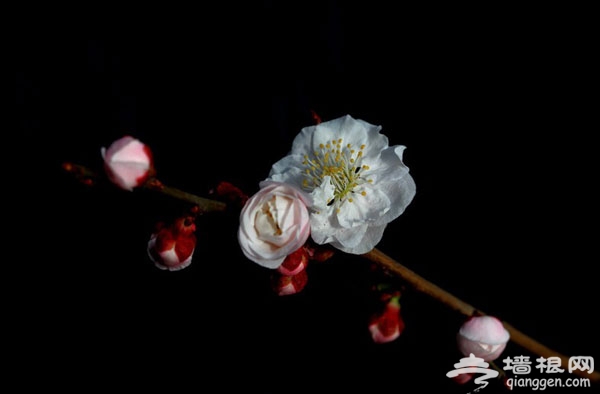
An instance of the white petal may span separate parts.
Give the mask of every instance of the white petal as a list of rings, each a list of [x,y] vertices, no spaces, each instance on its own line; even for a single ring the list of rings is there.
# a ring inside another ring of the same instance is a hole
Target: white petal
[[[381,181],[389,181],[401,178],[409,172],[409,168],[402,162],[402,156],[405,146],[397,145],[383,150],[380,156],[376,158],[371,162],[363,161],[371,167],[369,171],[364,173],[366,177],[373,180],[373,183],[376,184]]]
[[[379,189],[392,199],[390,205],[390,209],[380,219],[375,222],[376,225],[381,225],[392,221],[401,215],[412,201],[416,193],[416,185],[411,175],[407,173],[402,178],[392,182],[383,183]]]
[[[318,244],[324,244],[334,241],[333,234],[335,230],[330,223],[330,215],[325,211],[321,211],[319,212],[315,212],[310,215],[311,236],[314,241]]]
[[[370,158],[379,156],[382,150],[388,147],[389,143],[388,137],[380,133],[381,128],[383,127],[379,126],[373,125],[362,120],[355,120],[359,123],[367,130],[367,137],[364,143],[365,147],[363,155],[364,158]]]
[[[345,248],[353,248],[358,246],[364,237],[369,227],[366,223],[352,228],[345,228],[339,227],[335,228],[335,232],[333,235],[334,240],[333,245],[337,244],[341,245]]]
[[[277,225],[281,231],[286,231],[286,229],[293,225],[293,200],[287,197],[279,195],[275,195],[271,209],[272,214],[276,221]]]
[[[306,154],[310,156],[316,151],[320,150],[320,145],[326,145],[331,142],[331,140],[339,138],[339,130],[344,118],[340,118],[329,121],[320,123],[319,125],[311,126],[303,128],[299,134],[297,135],[292,144],[292,153],[297,154],[302,156]]]
[[[369,137],[368,134],[372,127],[373,126],[365,122],[359,122],[349,115],[347,115],[329,122],[339,137],[343,139],[343,143],[345,144],[349,143],[355,146],[359,146],[367,142]],[[380,127],[374,126],[377,132]]]
[[[267,237],[276,234],[278,230],[273,217],[269,213],[265,212],[261,209],[256,211],[254,223],[254,227],[258,235],[259,239],[263,240]]]
[[[295,225],[290,228],[288,232],[284,232],[280,235],[274,234],[267,234],[261,235],[259,239],[270,244],[275,247],[280,248],[285,247],[285,245],[293,241],[296,237],[298,226],[299,225]],[[277,251],[277,255],[284,253],[283,251],[281,252]]]
[[[340,210],[337,216],[341,227],[350,228],[366,222],[372,222],[380,219],[384,214],[390,210],[390,200],[386,194],[380,190],[369,185],[365,185],[361,190],[367,192],[364,196],[358,192],[352,194],[352,202],[346,201],[340,206]]]
[[[178,265],[173,267],[168,267],[168,270],[171,271],[176,271],[181,270],[187,267],[191,264],[193,255],[190,255],[189,257]]]
[[[286,256],[287,255],[274,255],[273,252],[275,248],[269,246],[269,244],[261,241],[256,242],[245,236],[241,236],[238,231],[238,240],[243,253],[250,260],[264,267],[274,269],[278,268],[283,262]]]
[[[328,203],[333,200],[334,196],[335,189],[331,181],[331,176],[325,176],[322,181],[321,185],[313,190],[312,194],[311,192],[313,203],[313,210],[324,211],[328,210],[330,207]]]
[[[336,242],[331,243],[332,246],[341,250],[347,253],[354,254],[363,254],[368,252],[375,248],[377,244],[381,241],[386,225],[380,226],[370,226],[363,236],[359,243],[352,245],[348,243]]]
[[[301,168],[303,168],[302,161],[304,160],[302,155],[288,155],[276,162],[271,169],[267,180],[268,180],[290,184],[300,188],[302,187],[302,183],[305,178]]]
[[[150,159],[147,148],[143,143],[138,140],[134,139],[129,139],[127,143],[120,147],[120,149],[114,151],[110,158],[110,162],[133,163],[140,165],[150,166]]]
[[[310,207],[312,204],[312,199],[311,195],[306,192],[302,190],[302,188],[290,183],[283,182],[267,179],[260,182],[259,185],[261,189],[264,193],[269,192],[279,196],[283,196],[288,198],[294,200],[298,199],[303,202],[306,207]]]

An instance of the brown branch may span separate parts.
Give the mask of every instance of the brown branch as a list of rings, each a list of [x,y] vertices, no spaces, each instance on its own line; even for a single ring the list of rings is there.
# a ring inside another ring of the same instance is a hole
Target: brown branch
[[[223,202],[205,198],[192,194],[176,188],[165,185],[156,178],[152,177],[139,187],[140,188],[154,191],[194,205],[198,207],[200,213],[215,212],[225,211],[227,205]],[[96,182],[100,175],[87,167],[77,164],[66,162],[61,166],[65,171],[74,175],[76,179],[85,184],[90,185]]]
[[[415,290],[429,296],[456,311],[466,316],[479,315],[486,314],[417,274],[377,249],[373,250],[363,255],[367,259],[377,264],[387,271],[399,277]],[[503,324],[510,334],[511,341],[534,354],[547,358],[550,357],[560,357],[562,365],[568,365],[568,357],[553,350],[544,345],[520,331],[504,320]],[[591,382],[600,383],[600,374],[597,370],[588,375],[587,371],[576,370],[572,371],[582,377],[589,378]]]
[[[423,293],[461,314],[466,316],[479,315],[486,315],[481,311],[412,271],[376,248],[362,256],[380,266],[385,270],[399,277],[416,291]],[[202,212],[224,211],[228,205],[219,201],[203,198],[172,187],[166,186],[155,178],[150,178],[142,187],[146,189],[155,191],[198,206]],[[551,349],[523,333],[504,320],[503,325],[509,332],[511,341],[534,354],[544,357],[559,357],[563,365],[567,365],[570,358]],[[66,171],[72,173],[82,181],[93,179],[97,177],[95,173],[86,167],[69,163],[65,163],[63,167]],[[576,370],[572,372],[582,377],[589,378],[592,383],[600,383],[600,374],[597,370],[590,374],[586,371]]]
[[[171,197],[193,204],[199,208],[201,213],[210,212],[216,212],[225,211],[227,205],[223,202],[200,197],[195,195],[173,187],[167,186],[155,178],[150,178],[142,187],[146,189],[156,191]]]

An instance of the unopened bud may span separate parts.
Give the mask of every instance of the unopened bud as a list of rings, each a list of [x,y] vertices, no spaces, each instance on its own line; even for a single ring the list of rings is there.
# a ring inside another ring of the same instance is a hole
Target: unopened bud
[[[272,287],[275,292],[280,296],[289,295],[295,294],[299,292],[306,286],[308,278],[306,270],[301,270],[300,272],[292,276],[283,275],[275,271],[272,275]]]
[[[294,252],[287,256],[281,266],[277,267],[277,271],[283,275],[290,276],[296,275],[301,271],[305,269],[308,263],[308,254],[305,249],[301,247]]]
[[[166,225],[162,223],[157,224],[155,232],[151,235],[147,249],[150,259],[154,262],[155,266],[161,269],[173,271],[182,269],[190,265],[192,261],[192,257],[196,246],[195,225],[191,217],[179,217],[170,225]]]
[[[463,355],[468,356],[471,354],[488,362],[497,359],[503,351],[510,337],[509,333],[504,327],[500,320],[492,316],[483,315],[485,316],[474,316],[469,318],[461,327],[457,336],[457,342],[459,350]]]
[[[395,296],[388,300],[382,312],[371,316],[368,327],[374,342],[380,344],[390,342],[398,338],[404,329],[405,325],[400,312],[399,296]]]
[[[130,136],[125,136],[111,143],[108,149],[102,148],[101,153],[104,160],[104,166],[108,179],[119,187],[123,189],[131,191],[136,187],[142,185],[153,172],[153,166],[152,155],[149,147],[138,140]]]

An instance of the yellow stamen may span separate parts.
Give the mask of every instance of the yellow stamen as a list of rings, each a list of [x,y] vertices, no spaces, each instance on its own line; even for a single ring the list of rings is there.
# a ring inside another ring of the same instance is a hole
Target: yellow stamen
[[[371,169],[368,165],[362,164],[363,154],[366,144],[361,144],[359,151],[352,149],[352,144],[349,143],[342,146],[343,138],[334,138],[318,145],[320,146],[313,152],[312,156],[306,155],[303,156],[304,174],[305,178],[301,184],[307,191],[311,191],[322,184],[324,178],[329,177],[333,190],[333,198],[326,202],[329,205],[334,204],[337,213],[344,201],[353,202],[354,200],[351,195],[359,185],[368,182],[374,182],[365,177],[365,172]],[[366,191],[359,191],[362,196],[366,196]]]

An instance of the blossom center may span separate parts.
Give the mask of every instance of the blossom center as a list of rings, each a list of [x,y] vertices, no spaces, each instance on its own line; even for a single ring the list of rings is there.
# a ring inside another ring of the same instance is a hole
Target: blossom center
[[[303,188],[309,191],[313,190],[321,185],[325,177],[329,176],[334,189],[334,197],[327,202],[328,206],[335,203],[338,206],[345,201],[353,202],[353,194],[359,192],[363,197],[367,192],[359,187],[366,182],[372,182],[372,179],[366,179],[364,175],[371,168],[367,165],[362,163],[364,150],[367,145],[363,144],[356,148],[350,144],[343,144],[343,139],[339,138],[320,144],[318,148],[310,154],[305,154],[303,158],[304,172]]]
[[[265,202],[261,208],[256,212],[255,217],[255,227],[258,235],[271,236],[279,236],[283,233],[278,223],[278,214],[276,206],[277,206],[276,201],[277,197],[273,196],[271,200]]]

